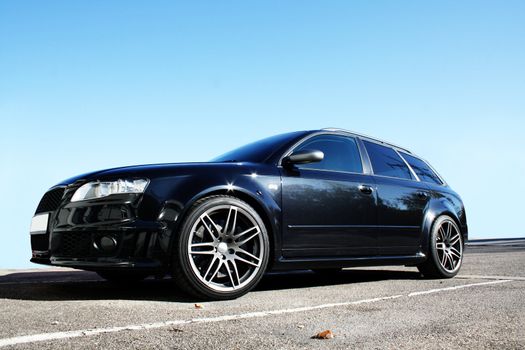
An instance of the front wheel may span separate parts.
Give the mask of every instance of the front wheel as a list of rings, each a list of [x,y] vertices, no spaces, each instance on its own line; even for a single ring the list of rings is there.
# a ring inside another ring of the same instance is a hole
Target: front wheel
[[[219,195],[205,198],[196,202],[193,206],[182,224],[174,249],[173,276],[177,285],[186,292],[198,298],[221,300],[237,298],[252,289],[261,279],[268,263],[269,255],[269,241],[267,232],[263,221],[257,212],[249,205],[240,199],[229,196]]]
[[[458,226],[453,219],[448,216],[441,216],[435,222],[432,228],[430,239],[430,243],[429,256],[425,262],[417,266],[420,272],[427,278],[450,278],[455,276],[459,271],[462,264],[464,243],[462,234]]]

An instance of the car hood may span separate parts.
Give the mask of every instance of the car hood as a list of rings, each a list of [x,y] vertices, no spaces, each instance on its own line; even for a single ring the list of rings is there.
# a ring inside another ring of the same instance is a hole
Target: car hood
[[[196,163],[171,163],[128,166],[108,169],[100,170],[76,176],[60,182],[57,186],[70,185],[76,182],[82,182],[112,180],[123,178],[132,178],[143,177],[150,178],[167,176],[191,174],[194,171],[201,171],[207,169],[216,171],[222,168],[228,168],[244,166],[248,166],[252,167],[256,165],[252,163],[238,163],[204,162]]]

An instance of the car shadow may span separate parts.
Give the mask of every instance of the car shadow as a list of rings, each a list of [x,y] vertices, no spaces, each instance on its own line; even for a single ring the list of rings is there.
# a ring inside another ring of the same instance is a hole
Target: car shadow
[[[117,284],[105,281],[92,272],[79,271],[63,272],[41,272],[12,273],[0,277],[0,298],[18,300],[47,301],[111,300],[131,300],[164,301],[190,303],[199,301],[186,295],[168,278],[160,280],[152,279],[130,284]],[[347,284],[351,284],[390,280],[406,280],[421,279],[419,273],[410,271],[386,270],[368,270],[350,269],[334,274],[313,273],[309,270],[272,273],[265,275],[259,284],[251,293],[255,293],[274,290],[295,289]]]

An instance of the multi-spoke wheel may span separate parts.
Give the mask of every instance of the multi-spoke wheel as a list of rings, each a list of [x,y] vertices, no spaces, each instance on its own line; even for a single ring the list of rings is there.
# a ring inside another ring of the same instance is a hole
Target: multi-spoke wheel
[[[427,277],[432,277],[449,278],[455,276],[458,272],[461,266],[463,255],[463,237],[459,228],[453,219],[447,216],[441,216],[435,222],[432,229],[430,240],[430,249],[428,259],[422,264],[418,266],[419,270]]]
[[[247,292],[256,285],[262,276],[268,262],[269,246],[268,236],[263,221],[254,209],[244,202],[236,198],[227,196],[212,196],[199,201],[195,204],[186,218],[179,234],[174,261],[174,279],[184,289],[195,296],[216,299],[228,299],[237,297]]]

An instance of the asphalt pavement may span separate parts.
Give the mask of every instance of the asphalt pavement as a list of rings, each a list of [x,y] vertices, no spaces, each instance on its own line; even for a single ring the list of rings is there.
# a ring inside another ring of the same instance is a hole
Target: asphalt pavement
[[[117,285],[101,280],[96,274],[68,269],[0,270],[0,347],[23,349],[122,349],[126,348],[141,349],[373,349],[525,349],[525,240],[476,242],[467,247],[462,270],[456,278],[444,280],[422,279],[415,268],[401,267],[355,268],[345,270],[337,276],[313,274],[310,270],[266,275],[256,290],[237,300],[216,302],[202,302],[186,297],[168,280],[148,280],[134,285]],[[331,339],[312,339],[315,334],[330,329],[335,336]]]

